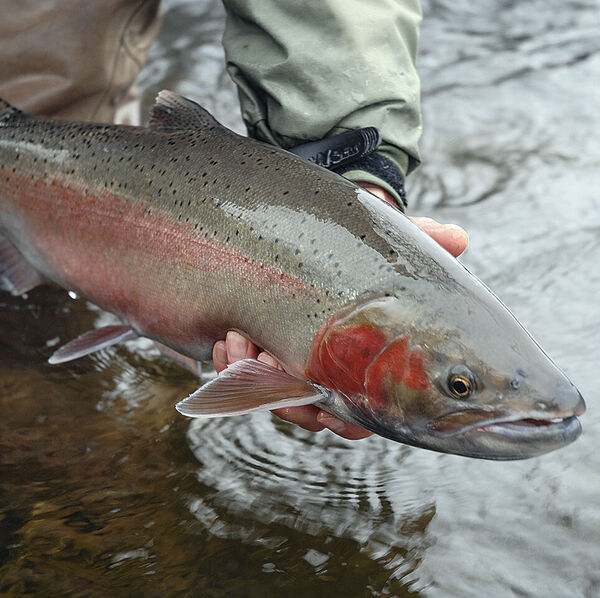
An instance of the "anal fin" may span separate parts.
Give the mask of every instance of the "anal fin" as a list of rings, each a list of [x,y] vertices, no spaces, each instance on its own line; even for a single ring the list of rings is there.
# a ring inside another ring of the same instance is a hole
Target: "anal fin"
[[[15,295],[21,295],[44,282],[44,278],[30,265],[22,255],[1,231],[0,234],[0,289],[7,291]]]
[[[48,361],[51,364],[57,364],[66,362],[80,358],[94,352],[128,340],[135,339],[138,335],[130,326],[124,325],[112,325],[89,331],[64,345],[52,354]]]
[[[200,388],[176,405],[176,409],[182,414],[189,417],[221,417],[238,415],[281,408],[311,404],[326,399],[328,395],[326,390],[271,366],[253,359],[243,359],[232,364],[217,377]]]

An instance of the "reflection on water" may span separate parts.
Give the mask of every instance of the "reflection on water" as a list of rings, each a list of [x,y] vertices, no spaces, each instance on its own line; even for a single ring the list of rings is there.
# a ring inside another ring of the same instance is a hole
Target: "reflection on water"
[[[598,507],[600,419],[594,384],[600,348],[598,294],[600,290],[600,142],[598,135],[600,44],[597,2],[454,2],[426,1],[420,62],[425,110],[424,164],[408,184],[413,210],[463,224],[471,234],[471,247],[463,261],[497,291],[577,384],[589,403],[581,439],[563,451],[521,463],[481,462],[412,449],[377,438],[351,443],[324,433],[309,434],[265,415],[190,423],[176,413],[172,405],[196,386],[196,379],[163,360],[141,341],[60,367],[49,367],[45,361],[55,346],[109,317],[53,288],[36,289],[26,301],[1,295],[0,376],[0,595],[87,596],[350,596],[522,596],[591,597],[600,595],[600,511]],[[220,36],[223,10],[218,2],[168,1],[164,30],[140,79],[146,105],[159,88],[170,87],[199,99],[223,122],[242,131],[235,94],[224,73]]]

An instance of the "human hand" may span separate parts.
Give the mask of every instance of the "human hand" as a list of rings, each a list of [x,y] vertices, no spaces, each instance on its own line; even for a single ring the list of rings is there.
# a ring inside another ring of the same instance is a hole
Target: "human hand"
[[[327,428],[345,438],[355,440],[369,437],[372,433],[354,425],[345,422],[327,412],[312,405],[279,409],[272,411],[280,418],[298,425],[307,430],[316,432]],[[225,341],[217,341],[213,348],[213,359],[216,370],[220,372],[230,364],[241,359],[253,358],[278,368],[283,369],[277,360],[268,353],[262,352],[250,341],[242,335],[234,331],[228,331]],[[455,257],[459,256],[466,248],[468,244],[468,235],[461,227],[451,224],[442,224],[430,218],[422,217],[410,218],[445,249]],[[372,193],[393,205],[397,205],[392,195],[384,189],[372,184],[364,182],[359,184]]]
[[[465,251],[469,241],[468,235],[464,229],[457,225],[453,224],[442,224],[428,217],[411,217],[410,219],[421,228],[441,246],[453,256],[457,257]],[[374,184],[365,182],[358,182],[358,184],[371,193],[379,197],[393,206],[397,207],[397,203],[392,195],[385,189]]]

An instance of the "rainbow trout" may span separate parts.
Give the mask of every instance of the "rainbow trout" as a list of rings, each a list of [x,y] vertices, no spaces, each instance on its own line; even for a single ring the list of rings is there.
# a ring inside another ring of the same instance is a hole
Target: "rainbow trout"
[[[285,372],[253,360],[242,360],[176,405],[184,416],[221,416],[313,403],[345,420],[402,443],[455,454],[488,459],[516,459],[535,456],[565,445],[579,436],[584,403],[578,391],[495,296],[484,285],[399,211],[351,182],[287,152],[232,133],[194,102],[167,91],[160,93],[147,128],[53,121],[28,116],[0,101],[0,276],[3,288],[19,295],[48,279],[87,298],[120,318],[124,324],[90,331],[59,349],[49,360],[57,364],[139,335],[153,339],[180,355],[197,360],[209,359],[212,344],[232,329],[240,331],[281,361]]]

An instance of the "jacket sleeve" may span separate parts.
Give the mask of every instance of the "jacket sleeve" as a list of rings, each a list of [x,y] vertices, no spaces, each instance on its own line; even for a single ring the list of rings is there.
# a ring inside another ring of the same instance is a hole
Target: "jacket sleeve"
[[[294,0],[224,0],[227,16],[224,43],[228,70],[238,89],[243,116],[249,135],[285,148],[360,127],[375,126],[382,132],[383,143],[378,152],[393,162],[404,177],[419,163],[418,140],[421,133],[420,92],[415,66],[421,10],[418,0],[311,0],[305,3]],[[375,174],[352,170],[345,175],[354,180],[367,180],[390,187]]]

